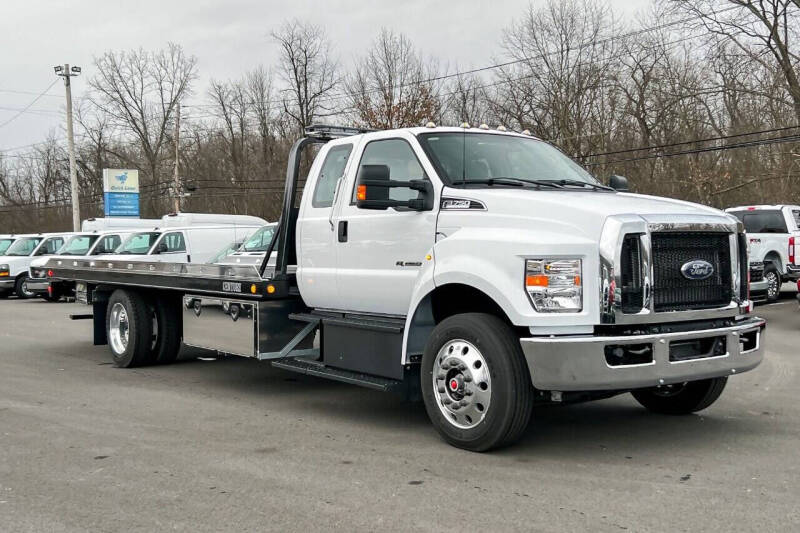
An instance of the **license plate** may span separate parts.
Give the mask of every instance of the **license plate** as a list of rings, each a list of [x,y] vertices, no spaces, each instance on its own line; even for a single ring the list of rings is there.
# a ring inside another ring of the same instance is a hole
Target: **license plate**
[[[76,302],[84,304],[88,304],[89,303],[88,299],[88,295],[87,284],[83,282],[76,282],[75,290],[75,294]]]

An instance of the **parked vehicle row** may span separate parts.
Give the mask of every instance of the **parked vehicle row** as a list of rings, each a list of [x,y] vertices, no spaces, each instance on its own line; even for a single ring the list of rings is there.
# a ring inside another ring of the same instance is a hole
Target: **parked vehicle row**
[[[49,269],[42,267],[48,258],[55,258],[59,261],[75,260],[76,258],[125,256],[126,261],[144,260],[173,263],[203,263],[218,255],[223,244],[241,243],[268,222],[258,217],[237,215],[178,213],[166,215],[160,219],[125,219],[101,218],[83,220],[81,232],[0,236],[0,298],[15,294],[22,299],[37,296],[53,301],[72,294],[74,290],[74,283],[50,280],[48,274]],[[223,257],[235,250],[226,249]]]

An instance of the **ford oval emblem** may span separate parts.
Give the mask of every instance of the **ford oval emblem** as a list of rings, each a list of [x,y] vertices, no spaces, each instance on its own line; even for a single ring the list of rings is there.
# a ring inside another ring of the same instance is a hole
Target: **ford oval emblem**
[[[714,268],[712,264],[704,260],[693,260],[683,264],[681,267],[681,272],[684,277],[691,280],[703,280],[708,278],[714,274]]]

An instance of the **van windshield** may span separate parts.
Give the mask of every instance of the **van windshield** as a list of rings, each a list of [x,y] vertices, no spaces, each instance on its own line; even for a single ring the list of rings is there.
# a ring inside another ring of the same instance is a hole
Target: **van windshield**
[[[6,253],[7,256],[27,256],[32,254],[35,249],[43,239],[43,237],[29,237],[25,238],[20,238],[10,245]]]
[[[87,254],[93,243],[97,240],[98,236],[96,235],[78,235],[70,238],[58,252],[61,255],[73,255],[78,256]]]
[[[554,185],[563,181],[572,184],[600,185],[596,179],[579,165],[556,148],[543,141],[531,138],[497,134],[446,132],[419,134],[418,140],[441,176],[450,185],[492,185],[494,180],[517,180],[521,182],[550,182]]]
[[[131,235],[118,249],[116,253],[121,254],[133,254],[138,255],[147,254],[152,246],[161,234],[160,232],[144,232]]]
[[[13,242],[14,242],[14,238],[2,238],[4,239],[0,239],[0,255],[4,255],[4,254],[8,249]]]
[[[272,226],[265,226],[256,231],[245,243],[240,249],[240,251],[247,252],[266,252],[272,240],[275,228],[273,224]]]

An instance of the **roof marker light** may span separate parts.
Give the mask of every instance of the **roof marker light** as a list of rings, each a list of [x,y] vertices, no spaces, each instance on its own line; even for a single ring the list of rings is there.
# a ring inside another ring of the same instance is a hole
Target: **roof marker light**
[[[486,123],[482,123],[481,125],[480,123],[479,129],[486,130],[490,129],[489,128],[489,127]]]
[[[526,129],[522,131],[521,134],[524,135],[530,136],[531,135],[530,130]]]
[[[436,126],[436,125],[433,121],[429,121],[426,123],[426,127],[429,128],[435,128]]]
[[[467,122],[462,122],[460,126],[461,127],[467,129],[471,128],[470,127],[470,124]]]
[[[507,131],[506,127],[502,125],[500,125],[496,128],[498,132],[499,131],[503,132]]]

